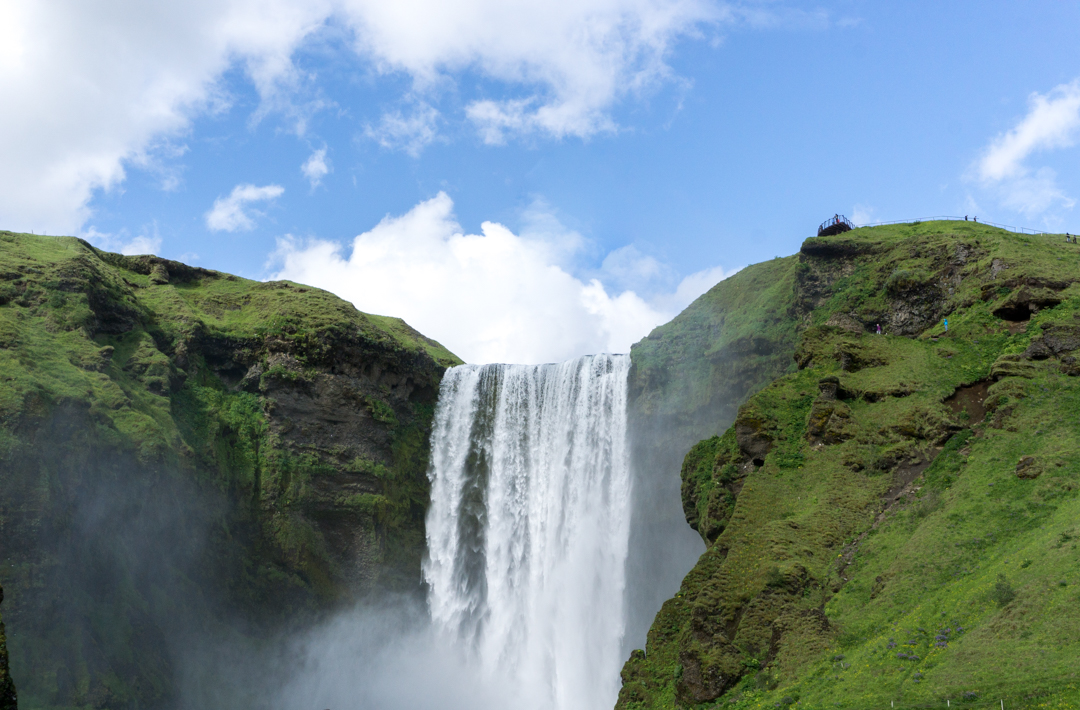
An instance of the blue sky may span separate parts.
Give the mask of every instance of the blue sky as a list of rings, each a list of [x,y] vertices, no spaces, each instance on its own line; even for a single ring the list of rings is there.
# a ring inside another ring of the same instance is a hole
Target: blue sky
[[[253,278],[289,277],[331,289],[367,311],[399,315],[472,361],[545,361],[600,350],[623,350],[721,277],[746,264],[794,252],[820,221],[838,211],[861,222],[971,213],[992,221],[1057,231],[1080,231],[1073,204],[1080,191],[1075,142],[1080,129],[1080,69],[1075,38],[1080,6],[1057,2],[754,2],[731,4],[701,0],[609,0],[526,2],[408,0],[388,6],[365,0],[239,0],[166,4],[104,1],[93,7],[12,0],[0,10],[0,90],[18,110],[0,118],[0,227],[79,235],[107,249],[154,253]]]

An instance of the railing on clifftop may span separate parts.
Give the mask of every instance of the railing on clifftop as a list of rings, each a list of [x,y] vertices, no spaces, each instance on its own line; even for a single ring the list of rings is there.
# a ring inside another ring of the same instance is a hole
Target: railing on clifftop
[[[838,215],[824,223],[819,227],[817,236],[827,236],[842,233],[857,228],[882,226],[900,224],[917,224],[922,222],[939,221],[969,221],[979,224],[983,224],[1011,231],[1015,233],[1033,235],[1040,235],[1059,234],[1023,227],[1018,227],[981,220],[955,216],[938,216],[923,218],[875,222],[856,225],[847,220],[842,216]],[[831,224],[836,222],[838,218],[846,225],[846,229],[840,228],[835,231],[823,231]]]
[[[840,215],[835,215],[834,217],[827,220],[820,225],[818,231],[817,236],[829,236],[838,234],[849,231],[856,226],[844,216]]]

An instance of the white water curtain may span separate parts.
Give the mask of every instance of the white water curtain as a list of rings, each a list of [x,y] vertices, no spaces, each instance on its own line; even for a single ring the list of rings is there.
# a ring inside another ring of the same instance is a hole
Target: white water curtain
[[[432,438],[431,464],[432,500],[427,519],[428,556],[423,566],[434,623],[455,635],[488,675],[514,688],[521,706],[538,710],[606,710],[614,705],[619,688],[620,644],[624,629],[625,563],[629,539],[630,483],[627,440],[627,376],[631,360],[625,355],[596,355],[558,364],[534,366],[507,365],[461,366],[448,370],[442,384]]]

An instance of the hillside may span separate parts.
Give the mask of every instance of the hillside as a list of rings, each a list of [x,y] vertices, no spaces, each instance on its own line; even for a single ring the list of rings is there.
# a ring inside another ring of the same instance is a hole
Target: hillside
[[[630,582],[627,638],[632,643],[642,643],[656,610],[678,587],[682,578],[704,550],[700,538],[687,525],[680,504],[679,468],[688,449],[699,440],[723,431],[734,421],[740,402],[794,366],[791,356],[796,345],[798,320],[792,307],[797,261],[788,257],[755,265],[715,286],[670,322],[657,328],[632,348],[629,381],[629,421],[635,489],[628,574]]]
[[[257,634],[377,591],[417,594],[429,482],[425,474],[430,426],[442,374],[457,358],[398,319],[366,315],[329,293],[287,282],[256,282],[153,257],[129,257],[102,252],[80,240],[0,232],[0,571],[12,672],[25,707],[145,707],[166,704],[175,694],[182,646],[211,633]]]
[[[1080,248],[1052,235],[1028,236],[970,223],[932,222],[862,229],[805,242],[798,255],[752,267],[725,281],[690,308],[716,316],[661,329],[659,342],[676,335],[686,344],[683,368],[701,373],[682,383],[691,401],[708,401],[720,380],[694,349],[733,342],[724,322],[773,344],[728,363],[748,395],[733,421],[719,408],[710,423],[728,428],[692,447],[682,466],[682,498],[685,515],[708,549],[656,616],[644,650],[635,651],[626,665],[618,707],[838,708],[998,703],[1011,707],[1075,707],[1080,698],[1075,660],[1080,654],[1080,501],[1080,361]],[[748,294],[746,310],[725,311],[736,293]],[[757,392],[749,372],[776,377]],[[787,351],[788,366],[773,359]]]

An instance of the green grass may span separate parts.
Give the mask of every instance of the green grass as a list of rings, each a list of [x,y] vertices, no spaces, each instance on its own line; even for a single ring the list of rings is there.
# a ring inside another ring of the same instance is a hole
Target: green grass
[[[691,449],[683,468],[684,508],[709,547],[674,598],[666,602],[649,633],[647,653],[634,655],[624,669],[620,707],[837,708],[975,706],[1004,699],[1007,707],[1080,707],[1076,661],[1080,654],[1080,509],[1080,378],[1063,374],[1059,359],[1016,361],[1047,325],[1080,326],[1080,251],[1051,236],[1022,236],[987,227],[949,222],[861,229],[811,244],[834,250],[828,256],[802,255],[792,267],[799,279],[782,311],[801,323],[793,350],[803,369],[783,375],[747,399],[735,422],[774,441],[762,467],[754,466],[741,454],[732,429]],[[1023,288],[1050,290],[1061,303],[1042,310],[1017,330],[992,314]],[[987,380],[992,372],[1004,373],[988,390],[986,420],[975,422],[943,403],[959,387]],[[896,468],[933,461],[898,500],[891,497]],[[818,399],[818,382],[834,376],[843,402]],[[1019,478],[1014,471],[1022,456],[1035,456],[1039,478]],[[695,695],[704,678],[724,678],[724,692]],[[886,323],[905,335],[873,335],[875,322]]]

